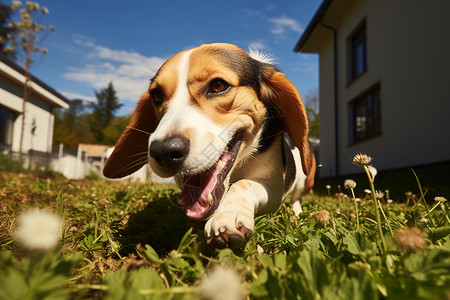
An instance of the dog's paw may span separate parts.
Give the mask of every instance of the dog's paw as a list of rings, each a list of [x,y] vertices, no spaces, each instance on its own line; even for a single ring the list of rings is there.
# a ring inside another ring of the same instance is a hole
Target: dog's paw
[[[250,238],[253,232],[254,226],[254,221],[252,215],[240,212],[232,212],[229,211],[225,212],[216,212],[207,222],[205,226],[205,233],[208,245],[210,248],[215,249],[229,248],[234,249],[244,246]]]

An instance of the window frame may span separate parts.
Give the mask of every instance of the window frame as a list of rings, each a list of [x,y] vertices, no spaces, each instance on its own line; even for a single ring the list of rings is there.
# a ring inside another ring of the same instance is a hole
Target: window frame
[[[367,27],[366,22],[364,19],[347,38],[348,66],[348,84],[352,83],[355,80],[365,73],[368,69],[367,56]]]
[[[12,144],[13,137],[14,131],[14,122],[18,115],[15,111],[11,110],[4,106],[0,105],[0,109],[5,115],[2,116],[2,120],[0,122],[5,122],[0,130],[5,131],[0,133],[0,146],[6,146],[10,147]],[[0,115],[2,115],[2,112],[0,112]]]
[[[349,102],[350,120],[349,119],[350,129],[350,145],[356,144],[382,135],[382,112],[381,86],[378,82]],[[357,111],[360,108],[366,111],[362,114]],[[364,121],[364,124],[359,123]],[[358,118],[362,118],[359,121]]]

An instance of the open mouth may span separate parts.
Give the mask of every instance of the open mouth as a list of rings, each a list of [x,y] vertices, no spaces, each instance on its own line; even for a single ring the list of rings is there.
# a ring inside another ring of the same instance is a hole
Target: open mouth
[[[209,217],[218,206],[226,189],[224,185],[224,181],[231,169],[236,159],[242,140],[243,131],[240,131],[235,134],[226,147],[220,158],[212,167],[201,173],[193,175],[187,175],[183,177],[183,187],[178,199],[178,203],[184,207],[186,215],[193,220],[203,220]]]

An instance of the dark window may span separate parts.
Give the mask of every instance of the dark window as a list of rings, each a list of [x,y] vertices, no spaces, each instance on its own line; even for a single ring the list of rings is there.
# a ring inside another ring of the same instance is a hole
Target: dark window
[[[13,125],[16,114],[13,112],[1,106],[0,107],[0,144],[11,146],[12,141]]]
[[[378,86],[368,92],[351,103],[352,112],[353,118],[352,122],[353,130],[353,142],[358,142],[377,135],[381,134],[381,121],[380,98],[380,87]]]
[[[366,34],[366,28],[365,24],[361,25],[349,39],[350,53],[350,61],[349,76],[350,81],[354,80],[357,77],[367,70],[367,65],[366,56],[367,51]]]

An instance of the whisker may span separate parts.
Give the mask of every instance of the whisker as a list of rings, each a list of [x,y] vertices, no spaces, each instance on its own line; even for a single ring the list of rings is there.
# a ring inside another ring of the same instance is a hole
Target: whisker
[[[131,129],[132,129],[145,134],[150,135],[151,133],[137,128],[130,126],[125,127]]]
[[[145,152],[141,152],[128,156],[131,157],[138,156],[139,155],[143,155],[147,156],[148,152],[146,150]]]
[[[113,175],[115,175],[123,171],[127,171],[134,168],[139,165],[144,165],[149,162],[148,161],[147,156],[146,156],[139,159],[135,160],[124,166],[112,174]]]

